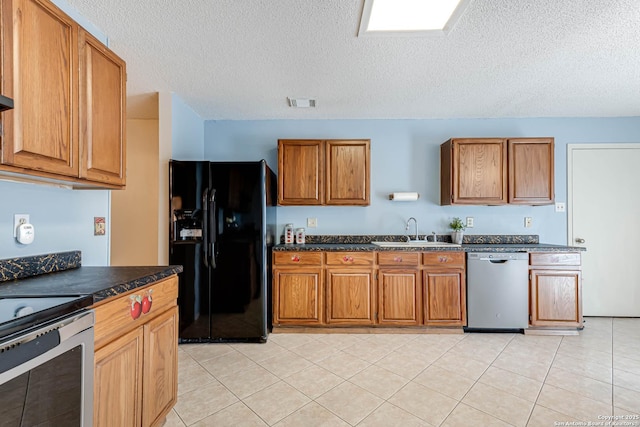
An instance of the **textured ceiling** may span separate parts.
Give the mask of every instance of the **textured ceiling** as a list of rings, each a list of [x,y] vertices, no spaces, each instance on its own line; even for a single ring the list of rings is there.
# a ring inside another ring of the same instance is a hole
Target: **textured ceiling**
[[[137,100],[157,91],[173,91],[206,120],[234,119],[466,118],[533,117],[640,116],[640,0],[473,0],[453,30],[446,37],[356,37],[364,0],[66,0],[109,37],[111,48],[126,60],[128,69],[128,95]],[[288,107],[286,97],[317,97],[316,109],[295,109]]]

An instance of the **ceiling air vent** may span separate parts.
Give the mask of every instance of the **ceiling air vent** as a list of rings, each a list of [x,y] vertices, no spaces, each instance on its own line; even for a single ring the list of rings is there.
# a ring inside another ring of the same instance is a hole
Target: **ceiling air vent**
[[[315,108],[316,106],[316,101],[315,99],[307,98],[292,98],[288,97],[287,99],[290,107],[299,108]]]

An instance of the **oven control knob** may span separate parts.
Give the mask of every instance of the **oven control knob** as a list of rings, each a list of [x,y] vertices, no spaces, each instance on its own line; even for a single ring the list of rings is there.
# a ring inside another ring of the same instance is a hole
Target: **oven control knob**
[[[18,307],[15,311],[14,316],[16,318],[28,315],[33,313],[34,311],[33,307],[29,306],[20,306],[22,307]]]

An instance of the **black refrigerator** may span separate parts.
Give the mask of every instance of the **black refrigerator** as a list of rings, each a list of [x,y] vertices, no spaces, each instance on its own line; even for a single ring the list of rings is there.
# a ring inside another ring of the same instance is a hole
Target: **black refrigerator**
[[[276,177],[264,160],[256,162],[220,162],[171,160],[169,168],[170,218],[169,263],[183,265],[183,272],[179,274],[179,342],[266,342],[271,325],[271,246],[275,243],[276,227]]]

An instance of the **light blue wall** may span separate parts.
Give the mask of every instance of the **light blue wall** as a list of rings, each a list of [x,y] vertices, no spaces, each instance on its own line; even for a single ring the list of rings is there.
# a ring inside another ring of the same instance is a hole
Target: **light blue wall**
[[[107,190],[73,190],[33,184],[0,182],[0,195],[2,202],[0,206],[0,259],[72,250],[82,250],[82,265],[108,265],[110,232],[109,215],[109,195]],[[35,229],[35,241],[29,245],[18,244],[13,235],[13,222],[14,214],[30,214],[30,220]],[[107,234],[102,236],[93,236],[93,217],[107,217]]]
[[[98,216],[107,217],[107,234],[110,228],[109,211],[109,191],[97,190],[77,191],[36,184],[26,184],[0,181],[0,259],[70,250],[82,250],[82,265],[108,265],[109,255],[109,234],[102,236],[93,236],[93,217]],[[18,213],[28,213],[36,232],[34,244],[26,245],[18,244],[13,237],[13,216]],[[54,3],[105,44],[108,38],[91,23],[81,16],[63,0],[53,0]]]
[[[204,120],[189,106],[180,98],[172,93],[172,109],[171,113],[172,129],[172,159],[183,160],[202,160],[204,149]]]
[[[367,207],[278,207],[278,219],[281,228],[285,223],[293,223],[297,227],[306,227],[306,217],[318,218],[318,229],[307,229],[308,234],[403,234],[405,221],[412,216],[418,219],[421,232],[448,233],[447,224],[453,216],[475,217],[475,228],[466,230],[468,234],[538,234],[542,243],[567,244],[567,222],[565,213],[556,213],[553,206],[467,206],[439,206],[439,145],[450,137],[527,136],[550,136],[555,138],[555,183],[556,201],[566,202],[566,144],[571,143],[607,143],[640,142],[640,117],[629,118],[545,119],[475,119],[453,120],[292,120],[266,121],[205,121],[205,139],[204,158],[211,160],[258,160],[264,158],[273,169],[277,170],[277,139],[298,138],[371,138],[371,205]],[[418,191],[422,197],[416,202],[389,202],[387,194],[398,191]],[[533,227],[524,229],[524,216],[533,217]]]

